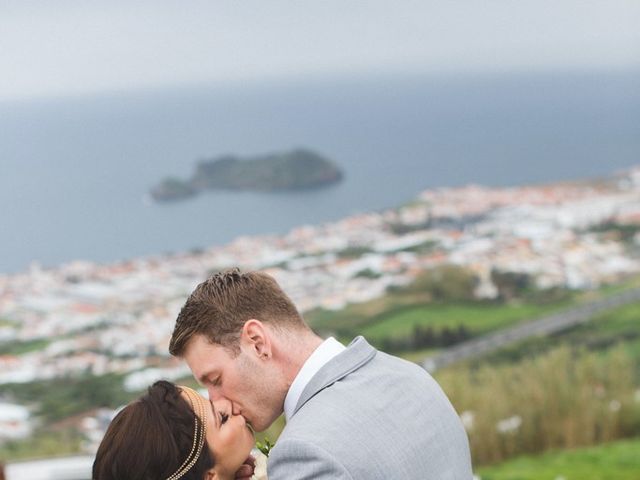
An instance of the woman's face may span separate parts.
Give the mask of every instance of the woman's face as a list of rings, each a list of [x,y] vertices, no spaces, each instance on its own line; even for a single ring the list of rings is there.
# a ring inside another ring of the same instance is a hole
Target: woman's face
[[[217,402],[215,407],[207,398],[199,396],[206,406],[205,413],[206,419],[201,419],[206,425],[206,440],[215,460],[214,471],[218,474],[218,478],[234,478],[235,473],[248,457],[254,445],[254,435],[241,415],[231,415],[231,404],[227,405],[223,402]]]

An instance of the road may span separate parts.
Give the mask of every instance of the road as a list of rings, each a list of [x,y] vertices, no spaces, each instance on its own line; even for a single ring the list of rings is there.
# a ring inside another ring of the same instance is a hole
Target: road
[[[525,322],[516,326],[509,328],[468,341],[459,344],[427,358],[420,363],[427,371],[432,372],[458,361],[480,356],[508,345],[535,336],[545,336],[586,322],[598,314],[621,306],[640,301],[640,287],[613,295],[554,314]]]

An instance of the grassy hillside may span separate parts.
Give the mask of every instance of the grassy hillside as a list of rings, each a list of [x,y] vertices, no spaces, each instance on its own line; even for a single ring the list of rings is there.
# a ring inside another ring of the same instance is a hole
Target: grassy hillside
[[[630,480],[638,480],[640,476],[640,439],[613,442],[594,447],[572,450],[556,451],[537,456],[525,456],[514,459],[495,466],[478,469],[477,474],[481,480]]]
[[[365,336],[375,341],[388,337],[398,337],[410,335],[416,326],[430,326],[436,329],[441,329],[446,327],[453,328],[464,326],[476,335],[516,324],[520,321],[540,315],[556,309],[565,304],[557,305],[543,306],[528,304],[505,304],[477,303],[445,305],[431,304],[389,311],[378,321],[364,327],[361,332]]]
[[[631,304],[595,316],[587,323],[556,334],[550,337],[534,338],[506,347],[485,357],[485,360],[494,363],[510,363],[520,359],[535,356],[563,345],[570,345],[575,348],[582,348],[593,351],[605,351],[613,345],[622,345],[636,361],[640,365],[640,304]]]
[[[432,327],[436,332],[445,328],[454,329],[464,327],[474,335],[478,335],[516,324],[521,321],[570,307],[575,302],[581,301],[579,297],[574,300],[563,300],[546,304],[523,301],[516,301],[505,303],[482,301],[460,301],[443,303],[433,302],[427,297],[416,293],[394,292],[383,297],[366,303],[351,305],[338,312],[318,310],[309,313],[304,317],[316,331],[330,333],[349,339],[356,335],[364,335],[374,343],[386,338],[397,338],[411,335],[415,327]]]
[[[426,352],[553,313],[620,292],[628,288],[637,287],[637,278],[622,284],[605,287],[595,292],[562,292],[558,295],[546,295],[542,292],[530,292],[519,297],[506,300],[482,301],[467,299],[455,299],[443,301],[434,301],[432,293],[428,290],[422,291],[413,286],[407,289],[393,291],[382,297],[365,303],[350,305],[339,311],[315,310],[306,314],[307,321],[318,333],[335,335],[343,341],[349,341],[357,335],[363,335],[376,346],[384,350],[408,356],[413,359],[419,358],[414,354],[418,350]],[[593,324],[605,325],[612,330],[611,344],[622,336],[629,340],[640,335],[631,325],[635,320],[637,308],[633,307],[623,312],[607,313],[596,318]],[[595,328],[588,323],[579,334],[584,342],[588,342],[589,330]],[[428,336],[433,341],[411,342],[420,334]],[[602,341],[606,341],[603,332],[599,332]],[[548,345],[558,345],[552,338]],[[615,322],[608,321],[615,316]],[[625,328],[625,332],[617,331]]]

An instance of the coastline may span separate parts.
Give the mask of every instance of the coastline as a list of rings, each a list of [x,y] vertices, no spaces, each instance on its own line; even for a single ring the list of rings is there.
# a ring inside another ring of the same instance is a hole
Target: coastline
[[[517,75],[462,78],[431,76],[342,79],[281,85],[190,88],[87,97],[11,107],[0,120],[0,131],[4,132],[4,164],[8,174],[0,178],[0,205],[5,205],[1,251],[5,252],[0,271],[15,272],[25,269],[33,259],[49,267],[80,258],[102,263],[229,242],[239,235],[284,234],[297,225],[334,221],[354,213],[385,209],[406,202],[426,188],[474,183],[492,186],[524,185],[544,181],[606,174],[611,170],[636,164],[640,136],[633,118],[638,118],[637,73],[606,74],[602,72],[566,72],[551,74],[527,72]],[[156,208],[145,206],[140,197],[160,175],[181,175],[192,168],[192,160],[231,151],[243,156],[294,145],[315,146],[345,169],[345,181],[322,192],[268,195],[211,193],[182,204]],[[30,131],[33,142],[23,142],[24,131]],[[264,114],[278,110],[277,119]]]
[[[192,289],[214,271],[229,267],[263,270],[273,275],[303,313],[315,310],[341,310],[351,304],[369,302],[385,295],[388,290],[409,285],[423,272],[449,265],[465,269],[478,280],[472,293],[477,300],[493,300],[498,293],[491,274],[493,270],[531,275],[537,288],[588,291],[630,276],[640,274],[640,258],[631,254],[626,242],[640,243],[640,167],[601,182],[573,182],[504,188],[472,186],[426,190],[411,202],[397,208],[349,216],[336,222],[294,228],[284,235],[243,236],[225,245],[174,254],[144,257],[105,265],[77,260],[48,270],[34,265],[27,271],[0,277],[0,347],[5,349],[0,358],[0,385],[52,382],[67,378],[115,376],[123,391],[134,395],[159,378],[174,380],[190,376],[186,366],[168,354],[167,346],[177,314]],[[88,415],[92,420],[77,426],[88,439],[100,438],[100,430],[112,412],[100,411]],[[21,432],[31,432],[35,427],[29,414],[20,416]],[[608,225],[630,226],[620,238]],[[90,453],[97,445],[90,442],[83,447]]]

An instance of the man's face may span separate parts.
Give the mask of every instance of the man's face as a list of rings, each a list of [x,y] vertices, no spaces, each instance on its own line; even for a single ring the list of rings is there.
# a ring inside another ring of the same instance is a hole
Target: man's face
[[[213,402],[224,399],[232,403],[234,414],[243,416],[255,431],[264,431],[282,412],[287,389],[276,369],[268,361],[260,359],[250,346],[240,344],[240,354],[235,357],[226,349],[220,345],[212,344],[202,335],[197,335],[189,341],[183,357],[198,382],[207,389],[210,398]]]

